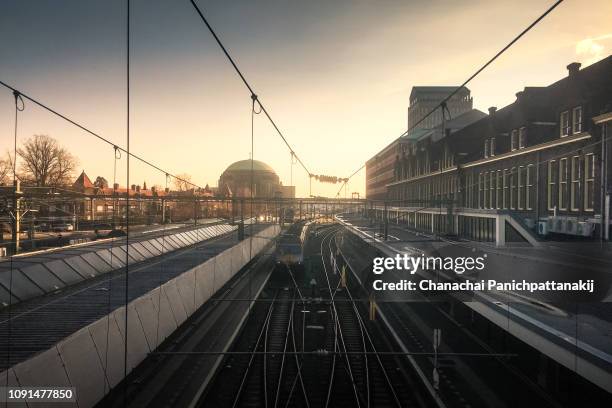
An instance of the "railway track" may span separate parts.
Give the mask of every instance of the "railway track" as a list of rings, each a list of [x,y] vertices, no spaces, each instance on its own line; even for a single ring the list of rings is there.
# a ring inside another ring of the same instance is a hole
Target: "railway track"
[[[334,261],[336,226],[322,229],[319,248],[322,266],[314,272],[318,282],[320,298],[306,298],[291,267],[282,264],[276,273],[277,279],[270,279],[268,286],[262,293],[263,299],[256,304],[253,315],[247,321],[231,350],[236,353],[229,353],[198,404],[202,407],[357,407],[361,408],[380,407],[404,407],[423,406],[420,391],[411,384],[402,373],[403,364],[397,356],[379,355],[379,351],[392,351],[386,341],[378,338],[380,334],[373,323],[363,318],[365,308],[354,299],[349,287],[344,287]]]
[[[372,327],[365,321],[348,285],[341,287],[341,278],[335,263],[332,259],[335,249],[335,236],[338,230],[333,227],[323,238],[321,242],[321,254],[324,272],[336,326],[336,339],[337,349],[344,353],[344,370],[351,381],[353,399],[352,406],[367,407],[403,407],[418,406],[422,401],[407,391],[413,386],[399,375],[400,365],[396,356],[381,356],[377,352],[387,347],[372,331]],[[337,386],[333,391],[339,401],[332,398],[330,406],[344,406],[350,401],[342,401],[341,396],[351,395],[348,390],[342,391]],[[343,372],[336,367],[335,375],[342,376]]]

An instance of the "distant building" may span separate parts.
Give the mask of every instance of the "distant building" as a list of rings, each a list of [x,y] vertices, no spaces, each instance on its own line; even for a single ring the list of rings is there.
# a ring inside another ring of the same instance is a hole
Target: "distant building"
[[[219,181],[218,194],[223,197],[246,198],[251,198],[251,186],[253,186],[253,197],[260,198],[295,198],[295,186],[283,186],[278,176],[271,166],[261,161],[255,160],[242,160],[231,164],[221,175]]]
[[[410,105],[408,111],[408,129],[412,128],[416,124],[433,109],[434,109],[447,97],[459,87],[456,86],[416,86],[412,88],[410,96]],[[470,90],[466,87],[461,87],[446,103],[447,110],[445,113],[447,119],[451,119],[471,110],[473,107],[473,99],[470,95]],[[442,110],[438,109],[426,118],[415,127],[415,129],[432,129],[442,123]]]
[[[387,199],[387,185],[393,182],[396,177],[396,164],[409,149],[414,148],[414,141],[418,140],[428,134],[430,130],[442,124],[442,112],[438,110],[424,120],[407,135],[395,140],[366,162],[366,195],[367,199],[382,200]],[[408,111],[408,127],[409,129],[455,90],[458,86],[417,86],[412,88],[410,96],[410,105]],[[463,116],[463,120],[454,123],[457,125],[461,124],[465,126],[470,120],[474,121],[478,119],[478,114],[464,116],[468,112],[475,112],[472,108],[473,102],[469,88],[463,87],[447,102],[446,120],[451,121],[455,118]]]

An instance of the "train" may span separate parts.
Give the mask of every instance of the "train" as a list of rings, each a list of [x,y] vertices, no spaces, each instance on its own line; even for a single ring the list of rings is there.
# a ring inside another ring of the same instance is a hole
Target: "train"
[[[280,237],[277,244],[275,255],[276,264],[286,264],[290,266],[302,266],[304,260],[303,256],[304,248],[304,244],[306,239],[308,226],[311,223],[297,222],[291,225]]]

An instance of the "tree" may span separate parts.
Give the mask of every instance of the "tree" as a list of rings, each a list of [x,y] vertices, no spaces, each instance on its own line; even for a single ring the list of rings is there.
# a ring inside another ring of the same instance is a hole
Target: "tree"
[[[12,184],[12,175],[13,171],[12,164],[12,158],[8,150],[5,157],[0,159],[0,185],[8,185]]]
[[[108,182],[105,178],[101,176],[97,176],[93,184],[96,187],[101,189],[104,188],[108,188],[109,186]]]
[[[184,174],[179,174],[173,179],[173,183],[176,190],[179,191],[187,191],[192,189],[195,187],[191,182],[192,178],[190,174],[182,173]]]
[[[24,143],[23,148],[19,148],[17,152],[22,161],[20,166],[23,178],[25,182],[38,186],[53,186],[66,185],[71,183],[73,178],[73,174],[78,163],[76,158],[64,148],[60,146],[56,139],[46,135],[35,135]]]

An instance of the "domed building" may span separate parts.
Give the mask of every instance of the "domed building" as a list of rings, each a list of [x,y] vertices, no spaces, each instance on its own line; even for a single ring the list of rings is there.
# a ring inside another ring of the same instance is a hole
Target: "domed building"
[[[251,165],[253,168],[253,196],[260,198],[272,198],[276,197],[289,198],[295,198],[295,186],[283,186],[278,176],[272,167],[261,161],[253,160],[251,164],[251,160],[242,160],[231,164],[221,175],[219,181],[219,194],[228,197],[247,198],[251,197]]]

